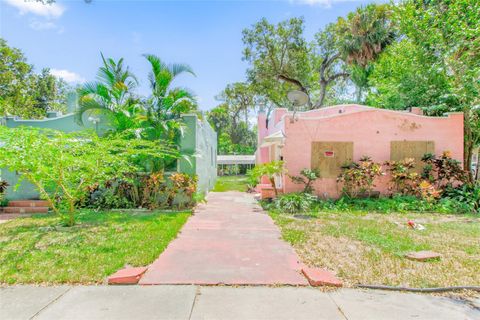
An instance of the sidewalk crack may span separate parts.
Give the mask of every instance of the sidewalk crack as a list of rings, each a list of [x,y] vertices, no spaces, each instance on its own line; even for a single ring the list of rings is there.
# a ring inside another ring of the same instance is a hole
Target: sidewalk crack
[[[333,297],[332,297],[330,293],[327,293],[327,294],[332,301],[336,306],[341,315],[345,318],[344,319],[348,320],[347,316],[345,314],[341,308],[337,303]]]
[[[48,303],[42,308],[38,311],[31,317],[29,318],[30,320],[35,318],[44,310],[57,301],[62,297],[73,288],[71,287],[67,287],[69,288],[60,294],[54,299]]]
[[[192,305],[188,319],[190,320],[192,316],[193,312],[197,299],[197,297],[201,294],[200,291],[200,286],[197,286],[196,289],[195,295]]]

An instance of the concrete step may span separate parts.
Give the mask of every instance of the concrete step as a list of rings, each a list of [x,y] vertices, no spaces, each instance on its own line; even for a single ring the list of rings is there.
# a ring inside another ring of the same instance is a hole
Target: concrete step
[[[29,207],[50,207],[50,203],[48,201],[42,200],[13,200],[8,202],[8,207],[24,207],[22,208]]]
[[[49,208],[47,207],[13,207],[7,206],[9,207],[3,207],[3,213],[48,213]]]

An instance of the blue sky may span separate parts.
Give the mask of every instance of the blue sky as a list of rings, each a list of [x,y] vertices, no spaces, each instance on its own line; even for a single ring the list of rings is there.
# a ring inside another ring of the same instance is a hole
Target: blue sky
[[[51,68],[53,73],[72,83],[93,80],[100,63],[100,51],[112,58],[123,58],[142,83],[138,91],[143,94],[148,93],[147,79],[148,65],[142,54],[151,53],[158,55],[166,62],[180,62],[190,64],[196,73],[197,77],[183,76],[177,80],[176,85],[189,87],[197,95],[201,110],[208,110],[218,104],[214,97],[229,83],[245,80],[246,63],[241,60],[242,50],[241,31],[264,17],[273,23],[295,16],[304,16],[306,24],[306,37],[310,40],[316,32],[328,23],[369,1],[341,0],[230,1],[109,1],[95,0],[89,5],[80,0],[64,1],[58,0],[54,6],[47,6],[22,0],[0,0],[0,36],[8,41],[9,45],[20,48],[26,55],[29,62],[35,65],[37,71],[45,67]]]

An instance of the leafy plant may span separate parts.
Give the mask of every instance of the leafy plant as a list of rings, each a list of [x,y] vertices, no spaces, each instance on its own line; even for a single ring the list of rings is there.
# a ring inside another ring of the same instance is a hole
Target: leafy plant
[[[109,181],[102,186],[95,184],[89,187],[89,196],[86,205],[91,207],[104,209],[119,208],[146,208],[150,209],[178,207],[192,205],[196,200],[197,179],[182,173],[175,173],[167,177],[161,172],[157,172],[149,174],[137,173],[126,174],[124,179],[113,179]]]
[[[3,203],[4,199],[4,195],[6,191],[6,190],[9,185],[7,182],[8,181],[0,180],[0,206],[2,206],[1,204]]]
[[[342,189],[345,194],[351,197],[356,197],[362,194],[371,195],[372,191],[375,186],[375,179],[383,175],[384,175],[381,164],[373,162],[370,157],[364,157],[360,159],[359,163],[353,162],[352,163],[342,167],[342,172],[337,179],[338,182],[343,183],[343,187]]]
[[[426,164],[423,171],[422,177],[435,184],[438,189],[443,189],[467,182],[468,176],[466,172],[462,168],[460,162],[452,158],[450,151],[444,151],[441,156],[437,158],[434,154],[426,154],[422,157],[422,161]]]
[[[275,206],[279,211],[290,213],[295,213],[306,212],[312,207],[315,202],[317,198],[311,194],[305,193],[290,193],[288,194],[281,195],[274,200]]]
[[[450,187],[445,190],[444,195],[444,199],[456,201],[457,202],[463,204],[463,206],[467,208],[467,211],[480,213],[480,182],[470,184],[465,184],[461,186],[454,188]]]
[[[307,193],[312,194],[314,191],[314,187],[312,186],[313,182],[319,178],[320,174],[319,170],[315,169],[309,169],[305,168],[300,171],[300,176],[290,176],[291,179],[294,183],[299,184],[303,184],[304,186],[303,193]]]
[[[407,158],[400,161],[388,161],[384,164],[388,165],[387,170],[390,174],[391,179],[391,183],[390,190],[403,195],[412,195],[416,193],[416,189],[418,184],[418,180],[419,176],[417,172],[414,171],[416,164],[414,158]]]

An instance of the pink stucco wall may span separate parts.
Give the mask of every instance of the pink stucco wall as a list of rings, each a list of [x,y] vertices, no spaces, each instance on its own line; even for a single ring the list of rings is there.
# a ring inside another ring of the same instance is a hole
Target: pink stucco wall
[[[418,110],[412,112],[394,111],[355,105],[342,105],[296,114],[294,121],[292,113],[282,112],[281,120],[273,114],[271,118],[278,121],[274,124],[270,123],[268,129],[259,127],[259,138],[260,144],[265,136],[281,130],[285,136],[283,145],[280,149],[289,175],[298,175],[303,168],[310,168],[311,162],[311,146],[313,141],[354,141],[354,161],[358,161],[362,156],[369,155],[374,161],[382,163],[390,159],[390,142],[403,140],[416,141],[435,141],[435,153],[439,155],[446,150],[451,151],[453,157],[463,163],[463,113],[450,113],[444,117],[429,117],[417,114]],[[338,197],[340,190],[335,178],[324,178],[316,181],[315,188],[318,195],[329,197]],[[302,186],[295,184],[285,175],[283,179],[283,192],[291,192],[301,190]],[[377,184],[376,190],[387,192],[387,177],[383,177]],[[270,162],[268,150],[260,156],[259,162]]]

